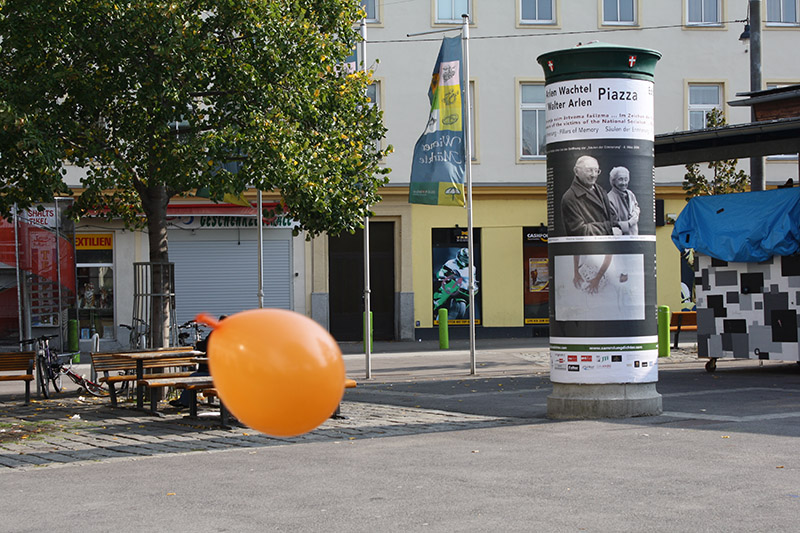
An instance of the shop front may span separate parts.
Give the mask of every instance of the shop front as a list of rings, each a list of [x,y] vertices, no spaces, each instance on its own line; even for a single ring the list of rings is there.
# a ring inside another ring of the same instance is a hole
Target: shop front
[[[215,316],[228,315],[245,310],[259,308],[259,293],[258,222],[253,209],[219,205],[199,207],[183,206],[170,206],[168,230],[170,260],[174,265],[175,278],[176,322],[181,324],[191,320],[200,312],[208,312]],[[303,244],[302,237],[292,237],[293,220],[280,216],[265,222],[262,241],[263,307],[298,310],[295,303],[303,303]]]

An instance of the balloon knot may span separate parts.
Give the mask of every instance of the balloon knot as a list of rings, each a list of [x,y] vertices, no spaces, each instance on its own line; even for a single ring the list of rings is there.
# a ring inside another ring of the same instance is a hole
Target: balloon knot
[[[214,329],[219,325],[219,321],[215,318],[209,314],[204,312],[198,314],[195,319],[196,322],[205,324]]]

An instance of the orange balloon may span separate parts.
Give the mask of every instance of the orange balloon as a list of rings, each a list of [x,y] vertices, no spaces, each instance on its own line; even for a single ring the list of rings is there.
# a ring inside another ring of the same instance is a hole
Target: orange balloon
[[[309,318],[291,311],[276,309],[255,309],[234,314],[219,322],[205,315],[198,315],[197,320],[208,323],[214,328],[208,342],[209,366],[213,381],[222,402],[237,419],[248,426],[271,436],[295,436],[312,430],[320,425],[334,413],[343,396],[345,380],[345,368],[340,349],[334,338],[321,326]]]

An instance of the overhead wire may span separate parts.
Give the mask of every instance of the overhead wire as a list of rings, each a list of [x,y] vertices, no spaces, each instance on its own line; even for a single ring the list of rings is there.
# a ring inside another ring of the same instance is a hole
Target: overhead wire
[[[638,27],[625,27],[590,30],[558,31],[551,31],[539,33],[479,36],[471,35],[470,40],[510,39],[515,38],[533,38],[574,35],[591,35],[608,33],[633,32],[679,28],[715,27],[726,24],[741,23],[747,23],[746,19],[723,21],[713,25],[709,24],[688,25],[684,24],[665,25]],[[413,42],[437,42],[442,39],[436,37],[417,39],[412,38],[400,39],[374,40],[367,40],[368,44],[410,43]],[[402,0],[405,2],[413,0]],[[458,30],[458,26],[453,29]]]

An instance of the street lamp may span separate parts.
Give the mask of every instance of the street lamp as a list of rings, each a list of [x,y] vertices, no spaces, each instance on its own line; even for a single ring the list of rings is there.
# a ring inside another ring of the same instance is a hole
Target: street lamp
[[[750,45],[750,93],[760,91],[762,87],[761,64],[761,0],[749,0],[747,21],[739,40],[744,42],[749,41]],[[751,191],[759,191],[764,189],[763,164],[763,158],[759,156],[750,158]],[[756,122],[755,108],[751,105],[751,122]]]

